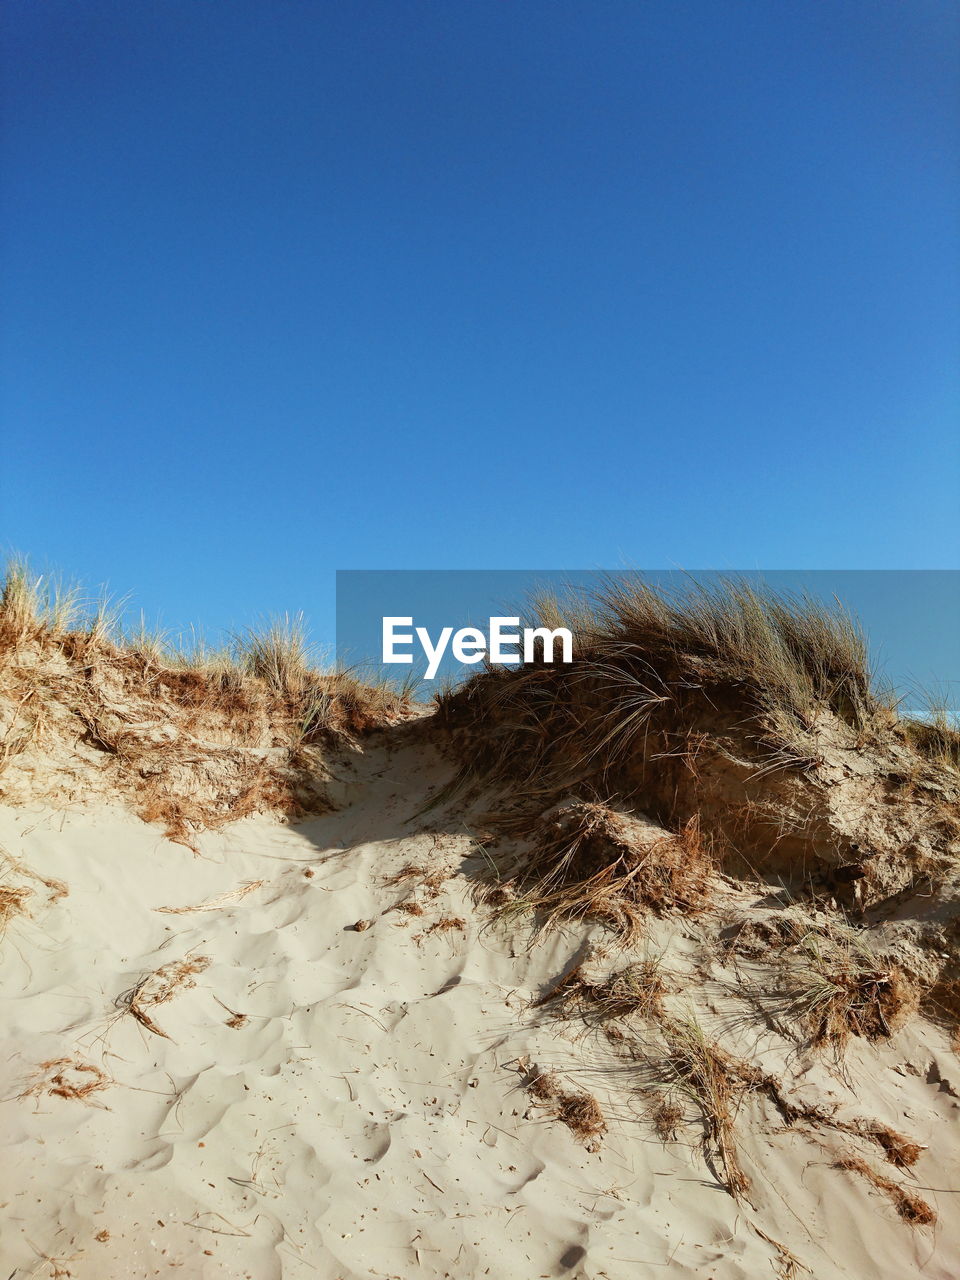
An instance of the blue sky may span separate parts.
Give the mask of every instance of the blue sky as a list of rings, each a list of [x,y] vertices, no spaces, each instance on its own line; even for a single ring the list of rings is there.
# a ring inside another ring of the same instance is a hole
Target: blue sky
[[[176,630],[194,621],[213,633],[279,610],[303,608],[319,637],[332,640],[334,569],[427,567],[942,568],[960,565],[957,351],[960,347],[960,10],[952,0],[818,0],[818,4],[709,0],[317,0],[83,0],[6,0],[2,8],[2,460],[0,542],[94,585],[103,582]]]

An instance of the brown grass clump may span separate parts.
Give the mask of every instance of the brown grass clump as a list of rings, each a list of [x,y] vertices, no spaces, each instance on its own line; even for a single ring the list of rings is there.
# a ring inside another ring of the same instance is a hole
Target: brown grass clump
[[[194,795],[185,794],[178,786],[172,785],[166,772],[147,779],[137,806],[138,816],[145,822],[162,825],[166,838],[196,850],[195,838],[200,831],[210,830],[273,807],[296,814],[301,811],[298,802],[280,786],[270,767],[263,761],[225,758],[222,785],[203,786],[204,779],[194,776],[198,789]],[[211,753],[210,762],[214,764],[217,753]]]
[[[908,719],[902,722],[902,726],[906,739],[925,757],[944,768],[954,771],[960,770],[960,727],[945,701],[935,698],[929,698],[922,719]]]
[[[852,1035],[872,1040],[889,1037],[902,1026],[919,1006],[919,992],[916,986],[898,966],[885,962],[871,951],[863,938],[853,938],[845,942],[820,939],[808,934],[798,956],[787,957],[782,971],[789,1002],[788,1011],[792,1019],[807,1030],[811,1042],[815,1047],[831,1046],[841,1052]]]
[[[574,662],[567,664],[491,668],[476,675],[463,688],[440,698],[441,712],[452,726],[468,725],[481,734],[476,760],[479,772],[515,786],[557,791],[585,775],[609,779],[634,755],[653,747],[662,759],[688,749],[687,734],[696,715],[732,702],[766,734],[772,747],[794,748],[807,736],[820,708],[861,729],[890,714],[890,700],[873,690],[862,631],[839,606],[829,607],[807,597],[780,594],[731,578],[712,585],[692,582],[681,592],[651,586],[634,574],[606,581],[598,590],[565,603],[545,597],[535,601],[533,625],[567,626],[574,632]]]
[[[415,899],[408,899],[397,904],[394,910],[410,916],[417,917],[422,916],[425,910],[422,904]]]
[[[599,980],[587,980],[578,972],[556,987],[542,1003],[555,1000],[561,1003],[565,1013],[575,1012],[589,1022],[607,1023],[632,1017],[657,1017],[663,1013],[663,996],[668,992],[659,963],[655,960],[646,960],[632,964]]]
[[[734,1119],[741,1098],[748,1084],[732,1059],[720,1047],[708,1040],[700,1025],[692,1015],[685,1018],[664,1020],[663,1028],[670,1056],[663,1065],[669,1086],[686,1096],[699,1110],[705,1127],[708,1152],[713,1149],[725,1185],[736,1200],[746,1196],[750,1183],[739,1161],[734,1131]]]
[[[680,592],[652,588],[636,575],[627,575],[571,602],[539,601],[527,624],[568,627],[574,633],[573,662],[549,664],[539,659],[513,667],[490,667],[438,699],[439,717],[463,753],[462,784],[477,778],[508,791],[532,812],[574,794],[599,801],[617,795],[632,811],[647,813],[665,829],[687,837],[732,874],[776,876],[785,883],[822,876],[832,887],[830,909],[861,908],[902,890],[945,842],[929,789],[940,785],[943,810],[955,808],[960,792],[903,731],[891,692],[873,687],[861,629],[839,606],[769,592],[739,580],[690,585]],[[644,894],[696,910],[698,884],[689,882],[693,859],[679,859],[680,882],[644,886]],[[890,779],[914,775],[916,784],[911,803]],[[612,917],[624,927],[623,911],[614,903]],[[530,879],[537,895],[538,857]]]
[[[28,911],[26,905],[33,892],[25,886],[16,887],[0,885],[0,931],[4,928],[10,919],[19,914],[24,914]]]
[[[884,1152],[889,1162],[900,1168],[912,1167],[917,1161],[925,1148],[901,1133],[879,1122],[861,1122],[854,1127],[855,1131],[875,1142]]]
[[[596,1099],[586,1092],[564,1090],[559,1076],[552,1072],[541,1072],[537,1070],[525,1084],[527,1091],[538,1101],[550,1106],[553,1117],[566,1125],[579,1140],[595,1149],[607,1128],[602,1109]]]
[[[39,1078],[19,1096],[24,1097],[46,1094],[68,1100],[86,1101],[95,1093],[107,1088],[111,1083],[110,1078],[99,1068],[94,1065],[65,1057],[41,1063],[38,1069]]]
[[[585,1144],[596,1141],[605,1134],[607,1127],[603,1112],[598,1102],[592,1095],[585,1093],[562,1093],[557,1101],[556,1118],[566,1125],[577,1138]]]
[[[418,888],[425,893],[428,898],[435,899],[440,895],[443,885],[449,877],[449,870],[446,866],[430,867],[422,863],[409,862],[405,864],[399,871],[384,880],[385,886],[392,887],[404,884],[412,880],[418,881]]]
[[[536,1098],[542,1101],[548,1101],[558,1096],[561,1091],[561,1084],[559,1076],[551,1072],[538,1072],[526,1085],[528,1092]]]
[[[0,849],[0,934],[16,916],[31,916],[37,909],[39,904],[34,900],[41,897],[41,888],[47,891],[45,905],[51,905],[68,894],[67,886],[58,880],[41,876]]]
[[[209,967],[211,959],[205,956],[188,956],[182,960],[169,963],[143,976],[136,985],[116,999],[117,1005],[130,1014],[147,1030],[163,1038],[171,1038],[155,1022],[149,1011],[169,1001],[179,992],[196,986],[194,976]]]
[[[228,649],[212,653],[201,644],[188,653],[171,648],[160,636],[122,634],[114,612],[105,603],[84,608],[76,592],[65,592],[20,564],[8,569],[0,595],[0,763],[26,800],[77,793],[78,787],[131,800],[145,821],[162,823],[168,836],[194,848],[197,832],[254,812],[276,810],[299,815],[327,808],[321,747],[352,740],[359,735],[410,716],[410,692],[364,683],[351,672],[318,670],[300,618],[285,618],[239,636]]]
[[[860,1157],[846,1154],[833,1162],[833,1168],[858,1173],[888,1197],[901,1217],[912,1226],[923,1226],[936,1224],[937,1218],[936,1212],[925,1200],[876,1171]]]
[[[712,863],[700,837],[699,826],[694,819],[680,832],[673,835],[647,820],[600,803],[574,801],[550,810],[534,823],[531,834],[534,844],[514,878],[519,888],[518,898],[506,907],[509,912],[519,907],[541,914],[545,926],[562,919],[596,918],[631,942],[639,940],[643,915],[647,910],[660,915],[672,910],[693,912],[707,905]]]
[[[679,1129],[684,1119],[684,1112],[682,1107],[674,1101],[664,1098],[655,1098],[647,1108],[647,1114],[658,1136],[664,1143],[676,1140]]]
[[[460,917],[443,917],[429,926],[425,932],[428,934],[439,932],[443,933],[455,930],[462,931],[466,929],[466,921]]]
[[[384,879],[383,883],[391,887],[402,884],[411,879],[424,879],[428,873],[428,869],[425,865],[417,863],[407,863],[391,876]]]

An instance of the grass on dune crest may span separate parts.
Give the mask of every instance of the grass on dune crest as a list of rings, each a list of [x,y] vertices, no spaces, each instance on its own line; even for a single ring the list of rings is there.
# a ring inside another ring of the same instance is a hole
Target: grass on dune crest
[[[133,798],[142,817],[162,823],[170,837],[190,843],[195,832],[266,808],[297,812],[314,807],[324,769],[308,750],[407,718],[412,706],[409,689],[366,682],[349,669],[324,669],[299,615],[272,620],[238,635],[227,646],[212,650],[200,638],[187,647],[141,625],[130,633],[121,628],[121,609],[102,598],[90,601],[18,560],[9,566],[0,593],[0,770],[20,756],[42,758],[51,777],[61,764],[76,787],[77,739],[98,756],[87,771],[90,781],[100,774]]]
[[[563,600],[551,595],[536,598],[526,626],[569,626],[574,639],[572,663],[549,663],[540,658],[517,667],[487,667],[437,699],[439,721],[458,741],[464,762],[452,791],[475,780],[494,786],[533,815],[566,797],[605,803],[613,795],[678,834],[698,826],[701,847],[712,850],[719,864],[743,874],[752,869],[811,872],[844,864],[847,880],[829,881],[828,890],[850,901],[902,888],[893,869],[897,849],[908,848],[917,867],[954,827],[960,734],[942,706],[927,721],[900,717],[894,691],[876,684],[859,624],[839,605],[767,590],[734,578],[668,591],[631,576],[607,579],[599,589]],[[842,813],[827,789],[851,759],[870,782],[870,798],[844,791]],[[881,815],[883,788],[899,787],[898,799],[940,791],[940,814],[889,804]],[[882,837],[884,857],[871,862],[876,844],[861,859],[855,829],[861,818],[890,831]],[[549,850],[537,862],[545,869]]]
[[[82,610],[79,593],[75,586],[65,587],[59,579],[33,574],[24,560],[15,558],[7,567],[0,596],[0,641],[5,647],[40,639],[46,635],[62,638],[81,621]]]
[[[935,695],[930,695],[925,698],[926,705],[922,716],[903,719],[903,725],[907,738],[922,755],[946,768],[960,772],[960,727],[944,699]]]
[[[34,574],[23,559],[9,564],[0,594],[0,653],[15,654],[31,646],[57,649],[69,659],[82,659],[108,666],[129,665],[148,681],[162,686],[194,713],[203,705],[226,711],[232,694],[238,703],[265,698],[287,713],[291,731],[299,740],[308,740],[326,730],[365,730],[403,712],[410,700],[409,690],[382,682],[369,684],[347,669],[324,668],[321,654],[309,640],[302,614],[275,617],[234,637],[231,644],[214,650],[198,639],[189,648],[142,624],[134,631],[124,632],[120,623],[121,607],[102,597],[86,601],[78,589],[49,576]]]
[[[451,724],[466,724],[489,731],[479,764],[488,775],[535,785],[610,773],[655,734],[667,733],[667,741],[656,743],[661,754],[688,748],[682,732],[699,718],[732,718],[754,725],[770,749],[805,759],[820,716],[828,711],[863,735],[886,731],[896,722],[895,699],[872,680],[864,637],[856,621],[838,603],[830,607],[809,597],[777,593],[736,579],[689,585],[683,592],[652,586],[635,577],[608,578],[598,590],[566,601],[542,595],[535,599],[529,626],[569,626],[574,636],[574,660],[570,665],[534,663],[518,668],[488,668],[439,700],[441,713]]]
[[[692,582],[685,592],[669,591],[627,578],[609,579],[596,596],[594,632],[587,631],[586,641],[618,655],[624,649],[635,651],[667,682],[683,680],[707,687],[737,687],[761,710],[775,716],[792,716],[803,724],[817,705],[822,703],[853,722],[862,723],[875,713],[878,702],[872,686],[865,640],[857,623],[837,602],[832,609],[807,596],[779,593],[730,578],[711,585]]]

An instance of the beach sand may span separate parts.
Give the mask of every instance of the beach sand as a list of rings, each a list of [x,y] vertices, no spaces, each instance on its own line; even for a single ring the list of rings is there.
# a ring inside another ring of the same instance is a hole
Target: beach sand
[[[697,922],[677,916],[653,920],[642,946],[622,954],[596,924],[568,925],[534,937],[528,921],[496,922],[478,897],[479,825],[463,806],[424,807],[450,777],[452,766],[417,738],[344,755],[331,769],[338,810],[298,824],[254,816],[199,836],[196,854],[117,805],[96,801],[5,807],[0,812],[5,887],[22,891],[4,930],[0,1130],[6,1155],[0,1181],[0,1275],[106,1280],[162,1276],[308,1280],[571,1277],[598,1280],[674,1277],[923,1277],[952,1280],[960,1273],[960,1068],[943,1033],[919,1017],[881,1045],[855,1040],[841,1063],[821,1054],[792,1067],[796,1095],[848,1117],[875,1117],[926,1147],[910,1170],[869,1159],[930,1204],[938,1221],[921,1229],[904,1222],[890,1199],[854,1170],[832,1167],[851,1137],[787,1124],[761,1091],[746,1091],[736,1105],[737,1150],[750,1190],[737,1198],[724,1187],[695,1107],[666,1141],[649,1120],[655,1094],[605,1035],[536,1003],[585,957],[600,971],[655,952],[671,978],[668,1005],[687,1008],[696,968],[698,1016],[771,1073],[789,1068],[787,1041],[741,1009],[718,962],[704,970]],[[596,1098],[606,1131],[583,1138],[556,1118],[557,1104],[525,1086],[539,1073],[556,1073],[562,1091]]]

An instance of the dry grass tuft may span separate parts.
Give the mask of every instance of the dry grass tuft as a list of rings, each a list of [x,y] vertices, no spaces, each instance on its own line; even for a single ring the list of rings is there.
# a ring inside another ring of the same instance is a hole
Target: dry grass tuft
[[[592,1095],[585,1093],[562,1093],[557,1100],[556,1118],[566,1125],[579,1140],[585,1143],[595,1142],[605,1134],[607,1127],[603,1112],[598,1102]]]
[[[658,960],[646,960],[631,964],[620,970],[596,981],[583,978],[579,973],[551,992],[548,999],[560,1001],[566,1014],[574,1012],[589,1022],[605,1023],[636,1017],[646,1018],[659,1017],[663,1014],[663,997],[668,991]]]
[[[188,956],[181,960],[167,964],[143,976],[134,987],[120,996],[116,1002],[117,1006],[129,1013],[147,1030],[163,1038],[171,1038],[157,1024],[152,1017],[150,1011],[169,1001],[179,992],[196,986],[195,975],[209,967],[211,959],[205,956]]]
[[[574,663],[487,669],[439,700],[441,713],[451,726],[467,726],[479,740],[475,767],[485,776],[511,785],[556,792],[587,775],[600,787],[638,752],[665,757],[689,750],[689,731],[697,719],[730,704],[741,720],[752,720],[774,750],[784,747],[806,755],[809,732],[824,709],[860,730],[891,720],[891,699],[873,690],[863,635],[855,621],[839,606],[829,607],[808,597],[780,594],[732,578],[710,585],[692,582],[684,592],[656,588],[630,575],[609,580],[598,590],[565,603],[543,598],[536,602],[533,625],[569,625],[574,633]]]
[[[162,823],[168,836],[194,848],[198,832],[255,812],[277,810],[298,815],[326,808],[322,747],[410,717],[410,692],[366,683],[347,670],[319,670],[300,618],[282,619],[237,638],[230,649],[212,653],[201,643],[186,651],[173,649],[164,637],[122,633],[115,612],[104,601],[85,607],[76,591],[65,591],[20,563],[9,567],[0,594],[0,767],[16,777],[27,800],[75,792],[81,780],[93,791],[131,800],[145,821]]]
[[[415,899],[411,898],[397,904],[394,910],[413,917],[419,917],[423,915],[425,910],[422,904]]]
[[[439,932],[444,933],[452,931],[463,931],[466,927],[466,921],[460,917],[447,917],[445,916],[431,924],[424,933],[427,935]]]
[[[37,1080],[18,1096],[22,1098],[44,1094],[70,1100],[85,1101],[95,1093],[107,1088],[112,1082],[102,1070],[94,1065],[65,1057],[40,1063]]]
[[[647,1115],[653,1126],[658,1136],[664,1143],[676,1140],[681,1125],[684,1119],[684,1110],[679,1104],[666,1098],[654,1098],[647,1108]]]
[[[536,1098],[542,1101],[547,1101],[557,1097],[561,1091],[561,1082],[559,1076],[551,1072],[538,1072],[526,1085],[528,1092]]]
[[[418,881],[417,887],[432,901],[439,897],[443,885],[451,874],[446,866],[438,866],[430,867],[423,863],[409,862],[393,875],[385,879],[383,883],[388,887],[395,887],[413,881]],[[414,911],[410,914],[419,914]]]
[[[530,837],[534,844],[514,878],[520,893],[501,910],[513,911],[519,907],[540,914],[545,926],[564,919],[597,919],[621,935],[626,943],[634,943],[641,937],[644,912],[660,914],[675,910],[694,912],[706,906],[713,863],[701,839],[697,821],[691,821],[680,833],[672,834],[642,818],[599,803],[574,801],[551,809],[531,825]]]
[[[40,890],[47,890],[46,905],[51,905],[68,894],[67,886],[58,880],[41,876],[0,849],[0,934],[12,920],[19,916],[30,916],[36,911],[38,903],[33,900],[41,897]]]
[[[743,1093],[752,1081],[745,1081],[742,1072],[724,1050],[708,1040],[701,1025],[692,1016],[666,1020],[662,1024],[670,1055],[663,1065],[668,1086],[686,1096],[699,1110],[706,1130],[707,1150],[713,1149],[725,1185],[735,1199],[743,1198],[751,1185],[740,1163],[734,1132],[734,1119]]]
[[[311,688],[315,677],[313,654],[307,636],[305,621],[301,613],[291,618],[288,614],[270,621],[262,628],[249,630],[235,642],[238,666],[276,692],[290,699],[299,699]]]
[[[888,1037],[900,1028],[919,1006],[919,991],[902,970],[872,952],[864,938],[857,936],[848,939],[820,938],[808,933],[797,950],[784,957],[781,973],[788,1000],[788,1014],[794,1024],[805,1028],[814,1047],[831,1046],[841,1053],[852,1035],[873,1040]]]
[[[878,1122],[869,1123],[862,1122],[853,1127],[856,1132],[873,1141],[883,1150],[889,1162],[899,1168],[912,1167],[917,1161],[925,1148],[898,1131]]]
[[[922,756],[943,768],[955,771],[960,770],[960,728],[946,701],[933,697],[928,699],[923,718],[910,718],[903,721],[903,730],[906,738]]]
[[[401,869],[391,876],[384,879],[383,883],[387,886],[393,887],[402,884],[411,879],[424,879],[430,871],[425,865],[413,862],[404,864]]]
[[[937,1215],[931,1206],[922,1198],[881,1174],[860,1157],[852,1155],[845,1155],[834,1161],[832,1166],[836,1169],[858,1173],[889,1198],[900,1216],[912,1226],[923,1226],[936,1224]]]
[[[602,1109],[596,1099],[586,1092],[564,1090],[559,1076],[552,1072],[541,1072],[537,1070],[526,1082],[525,1086],[529,1094],[538,1101],[549,1106],[553,1117],[566,1125],[577,1138],[595,1151],[607,1129]]]
[[[6,926],[10,919],[19,914],[27,914],[27,903],[32,895],[32,890],[24,886],[16,887],[0,885],[0,931]]]
[[[24,559],[15,559],[8,565],[0,596],[0,646],[17,649],[49,633],[59,638],[65,635],[77,624],[81,611],[77,588],[66,588],[55,578],[34,573]]]

